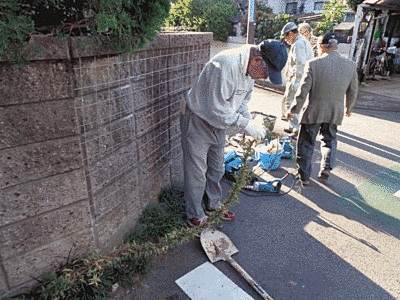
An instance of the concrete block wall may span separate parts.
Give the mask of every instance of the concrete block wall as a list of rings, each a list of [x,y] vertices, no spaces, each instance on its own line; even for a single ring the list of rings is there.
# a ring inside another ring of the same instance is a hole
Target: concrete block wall
[[[212,33],[167,33],[159,35],[155,41],[144,49],[128,53],[115,53],[100,46],[84,46],[87,38],[71,38],[66,45],[50,37],[36,37],[28,47],[41,48],[41,57],[35,57],[24,69],[14,69],[0,60],[0,296],[14,295],[30,288],[37,283],[34,279],[53,269],[66,258],[71,249],[78,257],[97,249],[105,251],[118,245],[129,230],[133,228],[141,212],[148,203],[156,201],[160,190],[173,181],[182,181],[182,161],[179,122],[181,102],[193,82],[210,56]]]

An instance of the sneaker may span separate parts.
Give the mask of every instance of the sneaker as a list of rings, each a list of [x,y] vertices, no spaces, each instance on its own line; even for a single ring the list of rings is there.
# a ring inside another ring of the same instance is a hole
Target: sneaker
[[[293,129],[291,128],[284,128],[284,132],[288,133],[292,133],[293,131]]]
[[[305,186],[309,186],[310,183],[309,180],[301,180],[302,185]]]
[[[328,169],[323,169],[325,170],[321,170],[318,176],[319,178],[324,179],[328,179],[330,175],[330,170]]]
[[[285,116],[282,116],[281,119],[282,121],[286,121],[287,122],[288,121]]]
[[[301,175],[299,170],[297,171],[299,172],[296,176],[296,180],[299,180],[302,184],[304,186],[308,186],[310,184],[309,180],[304,179],[302,175],[302,173]]]
[[[191,227],[197,227],[203,225],[206,221],[208,217],[206,216],[204,216],[204,217],[200,219],[196,218],[187,219],[188,225]]]
[[[221,212],[221,216],[220,216],[222,220],[225,220],[230,221],[235,219],[235,216],[234,212],[227,210]]]

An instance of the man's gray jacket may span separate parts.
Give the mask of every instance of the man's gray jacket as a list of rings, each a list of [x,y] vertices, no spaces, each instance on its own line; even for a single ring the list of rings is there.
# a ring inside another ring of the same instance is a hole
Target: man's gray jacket
[[[236,126],[240,130],[244,130],[251,118],[247,105],[250,100],[254,85],[254,81],[251,77],[246,75],[247,67],[249,61],[251,45],[245,45],[237,49],[226,50],[214,56],[205,66],[190,90],[186,102],[189,109],[198,116],[214,127],[221,129],[225,129],[232,125]]]
[[[356,64],[348,59],[341,56],[335,51],[324,54],[320,57],[312,59],[306,63],[305,70],[300,83],[300,87],[297,92],[294,101],[289,110],[292,113],[300,113],[309,94],[309,100],[301,119],[300,123],[305,124],[313,124],[328,123],[341,125],[344,116],[344,112],[351,113],[353,107],[358,93],[358,81],[356,68]]]

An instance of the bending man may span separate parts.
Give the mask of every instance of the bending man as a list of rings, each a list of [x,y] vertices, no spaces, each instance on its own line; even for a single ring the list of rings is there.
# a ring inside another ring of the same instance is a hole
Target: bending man
[[[224,167],[223,163],[226,129],[233,125],[237,131],[243,131],[257,139],[263,139],[266,133],[265,127],[253,120],[246,105],[250,100],[254,85],[254,79],[265,79],[269,77],[274,84],[282,84],[281,72],[287,60],[287,52],[285,47],[281,42],[274,40],[267,40],[258,45],[245,45],[238,49],[223,51],[212,58],[205,66],[188,94],[187,100],[182,111],[181,122],[182,142],[184,166],[184,196],[187,219],[190,226],[199,226],[207,219],[205,211],[221,210],[222,218],[226,220],[231,220],[235,218],[235,214],[223,208],[220,180],[224,174]],[[204,197],[204,207],[202,202]]]

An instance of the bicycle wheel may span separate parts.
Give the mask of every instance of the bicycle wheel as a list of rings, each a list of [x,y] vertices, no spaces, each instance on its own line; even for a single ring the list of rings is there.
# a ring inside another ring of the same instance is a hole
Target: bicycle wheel
[[[374,78],[375,76],[376,62],[375,58],[374,60],[371,60],[368,66],[367,70],[367,74],[366,74],[368,78]]]
[[[380,72],[381,74],[379,75],[384,76],[388,76],[390,74],[388,62],[386,59],[382,62],[382,64]]]

